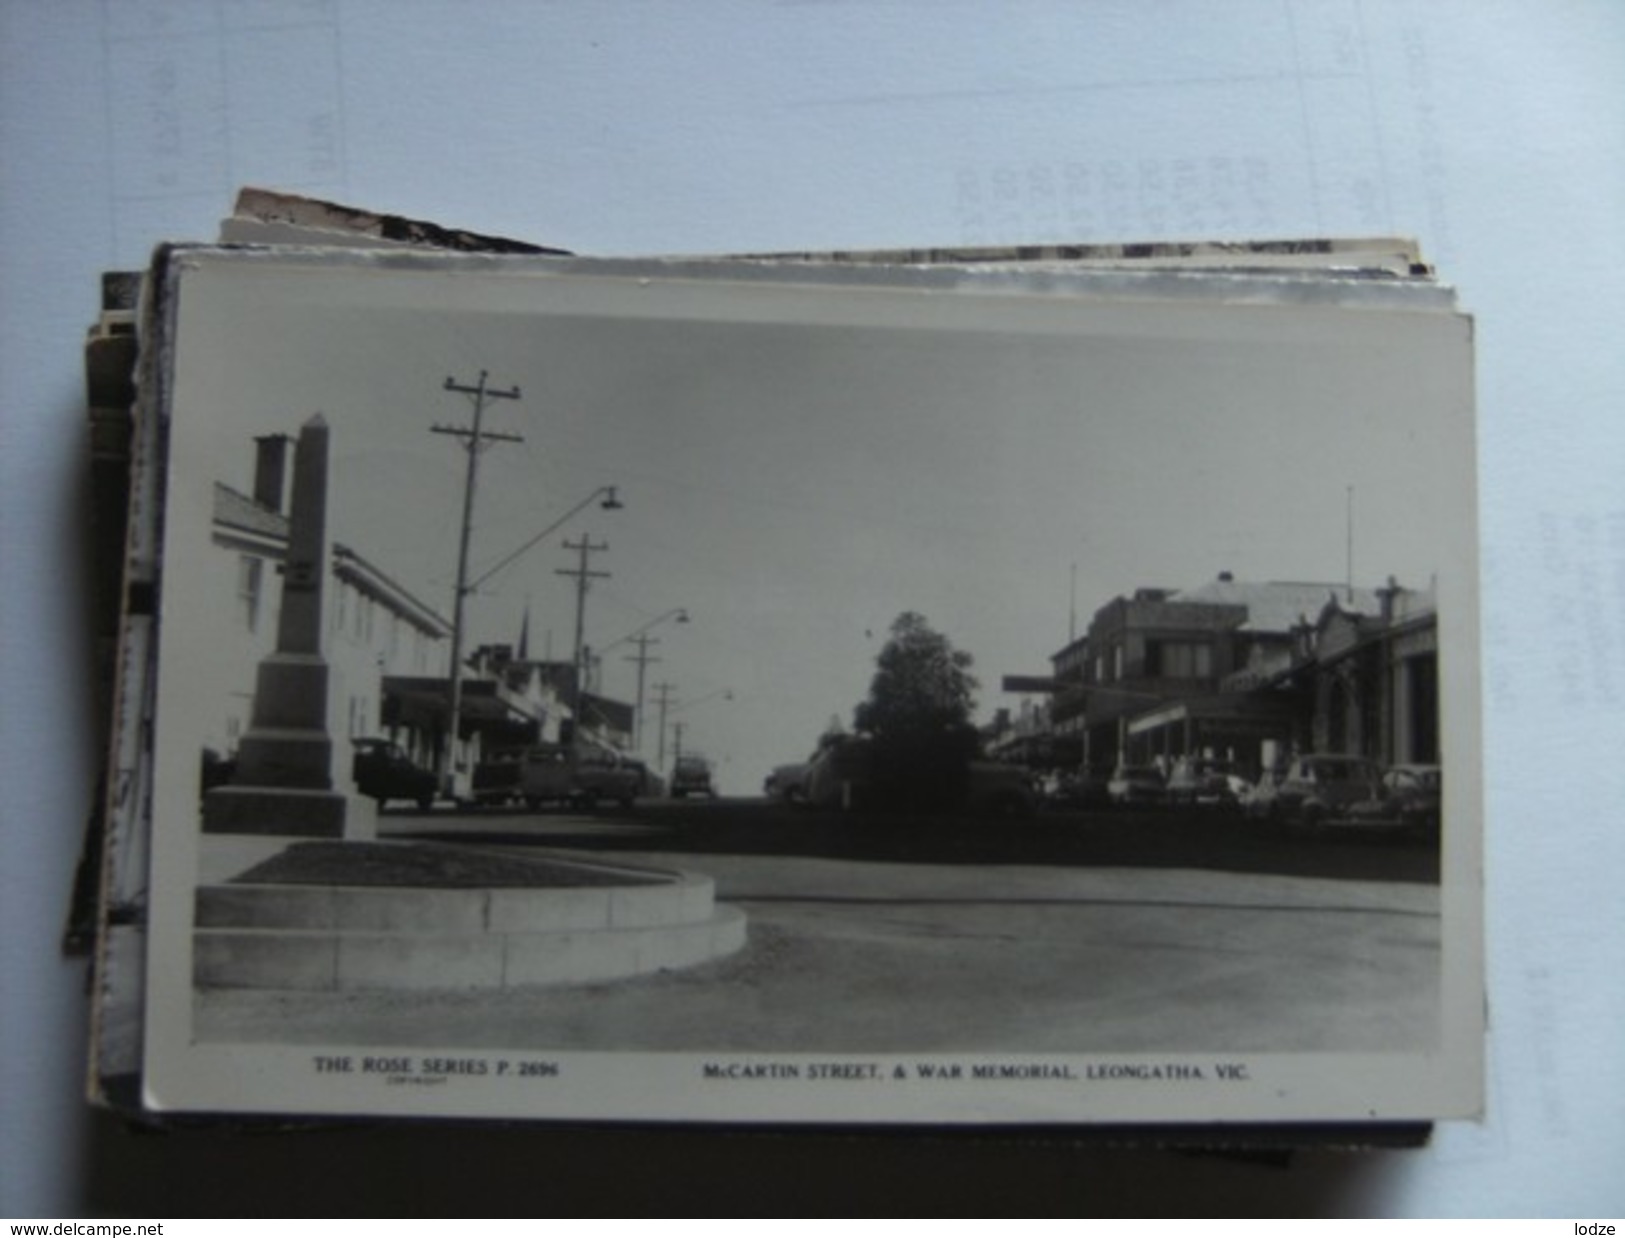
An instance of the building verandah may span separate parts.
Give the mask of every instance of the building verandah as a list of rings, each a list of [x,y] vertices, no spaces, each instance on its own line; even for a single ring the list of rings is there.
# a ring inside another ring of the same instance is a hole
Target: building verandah
[[[1284,764],[1294,752],[1364,755],[1384,765],[1437,763],[1439,749],[1437,619],[1432,590],[1401,588],[1392,578],[1384,588],[1238,582],[1223,574],[1215,582],[1189,591],[1143,590],[1100,608],[1088,633],[1052,657],[1052,677],[1008,676],[1006,690],[1048,690],[1048,734],[1023,737],[1022,752],[1066,752],[1074,766],[1099,775],[1121,765],[1170,765],[1180,757],[1201,756],[1229,762],[1248,777]]]
[[[1218,694],[1169,702],[1124,720],[1124,764],[1167,766],[1184,756],[1200,756],[1227,762],[1248,777],[1256,777],[1261,770],[1277,761],[1281,752],[1293,745],[1299,729],[1300,705],[1293,693]]]
[[[1357,616],[1326,609],[1309,635],[1313,653],[1289,673],[1312,698],[1309,743],[1315,751],[1367,756],[1380,764],[1436,764],[1439,759],[1439,713],[1437,615],[1430,595],[1392,587],[1384,592],[1384,609],[1378,616]]]

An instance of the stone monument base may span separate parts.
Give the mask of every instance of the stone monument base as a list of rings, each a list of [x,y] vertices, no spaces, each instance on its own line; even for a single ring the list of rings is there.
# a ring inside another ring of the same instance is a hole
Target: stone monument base
[[[346,837],[347,797],[340,792],[289,788],[238,786],[224,786],[211,789],[203,798],[202,832],[336,839]]]

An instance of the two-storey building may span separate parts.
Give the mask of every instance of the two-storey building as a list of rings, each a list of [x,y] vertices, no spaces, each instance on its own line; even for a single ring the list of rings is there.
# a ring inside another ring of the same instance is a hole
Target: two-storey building
[[[1114,599],[1095,611],[1087,632],[1052,656],[1052,728],[1058,740],[1071,739],[1082,766],[1103,772],[1119,764],[1144,764],[1190,754],[1212,755],[1255,769],[1295,741],[1300,705],[1288,692],[1258,692],[1293,666],[1296,631],[1323,608],[1333,591],[1342,591],[1351,610],[1376,609],[1374,592],[1318,583],[1240,581],[1223,572],[1215,579],[1190,589],[1142,588]]]

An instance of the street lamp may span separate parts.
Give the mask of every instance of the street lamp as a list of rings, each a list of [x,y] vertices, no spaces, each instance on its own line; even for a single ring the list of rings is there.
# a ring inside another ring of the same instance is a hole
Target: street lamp
[[[636,707],[634,715],[634,747],[641,755],[642,743],[646,668],[648,663],[659,659],[648,655],[648,646],[657,640],[647,634],[660,624],[668,620],[673,620],[680,625],[691,622],[686,608],[678,607],[664,612],[628,634],[598,649],[595,655],[601,659],[605,653],[625,643],[636,642],[639,648],[637,654],[626,659],[636,663],[638,668]]]
[[[662,623],[672,619],[679,624],[686,624],[692,621],[686,608],[676,607],[664,612],[631,632],[599,648],[597,653],[600,657],[606,652],[622,644],[633,641]]]
[[[466,580],[466,560],[472,501],[473,460],[477,453],[471,446],[470,481],[466,491],[461,546],[455,595],[448,700],[448,734],[445,742],[443,776],[449,784],[453,777],[452,751],[456,744],[461,722],[463,669],[461,652],[464,634],[464,603],[466,598],[497,573],[602,496],[601,507],[607,510],[618,510],[623,506],[618,499],[617,488],[612,485],[601,486],[546,528],[471,582]],[[452,381],[447,379],[448,390],[452,388]]]
[[[684,712],[700,705],[719,698],[730,701],[734,700],[734,691],[730,688],[722,688],[690,701],[680,704],[670,712],[675,713]]]

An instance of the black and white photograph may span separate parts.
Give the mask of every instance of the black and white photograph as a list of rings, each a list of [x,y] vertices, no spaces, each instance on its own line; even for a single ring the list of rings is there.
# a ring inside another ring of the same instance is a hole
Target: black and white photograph
[[[1114,272],[713,260],[680,262],[198,249],[172,250],[149,282],[165,343],[143,374],[159,541],[152,705],[144,1083],[153,1110],[799,1123],[1076,1124],[1142,1122],[1424,1121],[1478,1113],[1482,1102],[1481,800],[1472,320],[1425,274],[1315,279],[1293,270]]]

